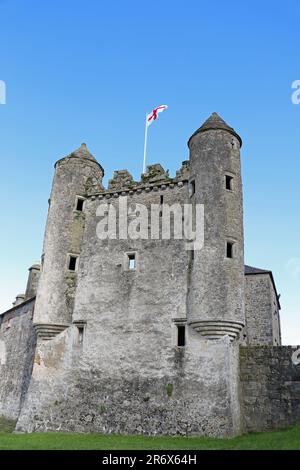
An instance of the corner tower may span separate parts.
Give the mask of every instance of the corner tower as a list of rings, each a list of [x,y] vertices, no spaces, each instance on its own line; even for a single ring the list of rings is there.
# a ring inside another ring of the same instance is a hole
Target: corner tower
[[[50,339],[70,325],[72,318],[74,298],[77,284],[77,272],[80,256],[82,238],[85,224],[84,205],[85,198],[90,187],[98,185],[102,189],[102,178],[104,174],[104,170],[91,154],[84,143],[81,147],[66,157],[61,159],[56,163],[46,227],[42,260],[42,266],[35,307],[34,323],[38,336],[42,339]]]
[[[244,248],[243,225],[243,204],[240,157],[240,149],[242,141],[238,134],[222,120],[217,113],[213,113],[210,117],[191,137],[188,142],[190,153],[190,198],[193,204],[204,204],[204,246],[201,250],[195,251],[191,274],[191,279],[188,300],[188,322],[194,329],[207,338],[214,339],[229,335],[232,339],[237,338],[245,322],[244,305]]]

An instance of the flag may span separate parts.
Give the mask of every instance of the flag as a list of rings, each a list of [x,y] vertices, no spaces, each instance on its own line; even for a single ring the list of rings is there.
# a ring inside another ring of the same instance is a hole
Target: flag
[[[161,105],[153,109],[151,113],[147,115],[147,127],[150,126],[151,123],[157,119],[158,113],[163,112],[169,106],[165,105]]]

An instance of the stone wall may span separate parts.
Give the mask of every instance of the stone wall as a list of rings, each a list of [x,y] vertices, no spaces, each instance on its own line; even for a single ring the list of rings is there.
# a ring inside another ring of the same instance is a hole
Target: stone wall
[[[190,435],[229,436],[239,432],[239,405],[237,391],[238,349],[224,338],[218,341],[199,339],[199,334],[189,327],[186,350],[180,350],[167,344],[156,349],[156,344],[151,345],[152,333],[147,337],[139,332],[140,340],[134,344],[129,331],[123,331],[124,338],[120,340],[120,348],[115,347],[115,337],[102,337],[99,327],[95,333],[89,331],[81,348],[76,343],[76,325],[38,347],[32,380],[27,398],[18,421],[16,430],[20,432],[35,432],[62,431],[157,435]],[[94,361],[96,345],[98,341],[99,348],[98,361]]]
[[[276,346],[280,346],[281,344],[281,326],[279,302],[277,297],[277,293],[274,288],[271,278],[270,279],[271,288],[270,286],[271,296],[271,302],[270,315],[272,323],[272,337],[273,345]]]
[[[260,274],[245,275],[245,304],[246,326],[245,332],[246,336],[246,344],[250,346],[261,345],[280,345],[281,341],[280,326],[279,307],[271,277],[269,273],[264,273]]]
[[[21,406],[27,392],[31,375],[36,342],[36,338],[32,323],[32,318],[34,307],[34,298],[16,307],[3,314],[0,318],[0,381],[0,415],[10,419],[17,419]]]
[[[300,360],[298,365],[293,363],[292,356],[300,347],[285,346],[277,347],[266,346],[262,347],[240,347],[240,354],[241,403],[241,408],[243,419],[243,428],[244,432],[267,431],[286,427],[291,425],[300,420]]]

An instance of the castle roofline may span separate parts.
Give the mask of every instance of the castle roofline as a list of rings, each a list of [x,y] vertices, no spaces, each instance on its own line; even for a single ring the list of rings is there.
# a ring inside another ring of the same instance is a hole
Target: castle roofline
[[[34,296],[17,305],[7,310],[0,314],[0,320],[2,320],[6,314],[10,313],[28,304],[34,300],[35,300],[36,296]]]
[[[268,274],[272,271],[268,270],[262,269],[246,265],[245,266],[245,274]]]
[[[192,138],[198,134],[201,133],[212,130],[223,130],[228,132],[238,139],[241,147],[242,145],[242,140],[240,136],[236,133],[234,129],[227,124],[215,111],[202,125],[201,127],[194,132],[188,141],[188,146],[189,146]]]
[[[165,171],[160,163],[148,165],[146,173],[142,173],[140,181],[135,181],[130,173],[127,169],[123,170],[118,170],[114,172],[113,178],[109,180],[108,187],[107,189],[103,188],[100,191],[96,189],[88,192],[87,197],[102,199],[104,197],[108,198],[128,195],[139,194],[144,191],[146,192],[162,190],[168,188],[181,187],[189,181],[189,161],[183,161],[180,169],[176,171],[176,177],[169,177],[169,170]]]
[[[269,275],[271,279],[276,296],[277,301],[279,309],[281,310],[281,305],[279,300],[280,296],[278,294],[274,278],[272,271],[258,268],[246,265],[245,266],[245,275]]]
[[[32,265],[29,269],[30,270],[34,269],[39,270],[41,269],[41,265],[38,263],[36,263]]]
[[[86,143],[82,143],[80,147],[66,156],[60,159],[55,163],[54,168],[57,164],[65,159],[75,158],[78,159],[83,159],[91,161],[96,164],[100,167],[102,171],[104,177],[104,170],[103,168],[91,153],[87,147]]]

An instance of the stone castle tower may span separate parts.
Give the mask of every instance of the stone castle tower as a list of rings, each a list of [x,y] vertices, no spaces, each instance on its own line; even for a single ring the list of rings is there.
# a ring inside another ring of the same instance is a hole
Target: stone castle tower
[[[18,297],[14,306],[1,317],[0,344],[0,414],[17,421],[17,431],[64,430],[109,433],[182,434],[229,436],[248,430],[272,429],[293,422],[300,414],[300,402],[294,400],[296,381],[291,380],[289,394],[285,391],[285,402],[272,401],[272,390],[279,390],[269,365],[276,360],[280,371],[276,381],[284,380],[281,366],[294,349],[281,347],[278,295],[271,272],[244,265],[243,208],[240,155],[241,137],[214,113],[189,139],[190,159],[184,162],[173,179],[159,164],[150,165],[140,181],[135,181],[127,170],[116,171],[107,188],[102,185],[104,170],[84,145],[56,163],[45,235],[41,267],[31,268],[26,294]],[[202,249],[186,249],[186,239],[153,238],[150,218],[146,228],[148,236],[143,238],[115,237],[100,237],[98,231],[99,213],[115,208],[118,234],[123,227],[119,207],[126,198],[130,207],[128,218],[134,222],[142,210],[157,206],[159,221],[164,219],[166,207],[188,204],[204,206],[204,243]],[[291,362],[286,372],[297,378],[300,370]],[[260,410],[261,396],[266,401]],[[253,376],[259,386],[253,387]],[[264,374],[263,386],[259,374]]]
[[[205,209],[205,237],[203,249],[195,252],[195,256],[190,293],[190,313],[189,323],[202,335],[213,338],[217,338],[227,335],[235,339],[245,324],[244,295],[244,254],[242,189],[240,155],[241,139],[215,112],[204,124],[200,129],[193,134],[188,143],[190,151],[190,181],[194,181],[195,192],[193,202],[203,204]]]
[[[74,297],[76,289],[76,275],[67,268],[71,257],[79,258],[84,228],[84,217],[82,213],[76,212],[77,206],[80,202],[85,200],[88,184],[98,183],[100,187],[104,172],[101,166],[92,156],[87,149],[84,143],[80,148],[65,158],[58,161],[55,165],[55,172],[49,206],[48,218],[46,226],[42,259],[42,270],[36,299],[34,320],[39,337],[50,339],[70,326],[72,320]]]

